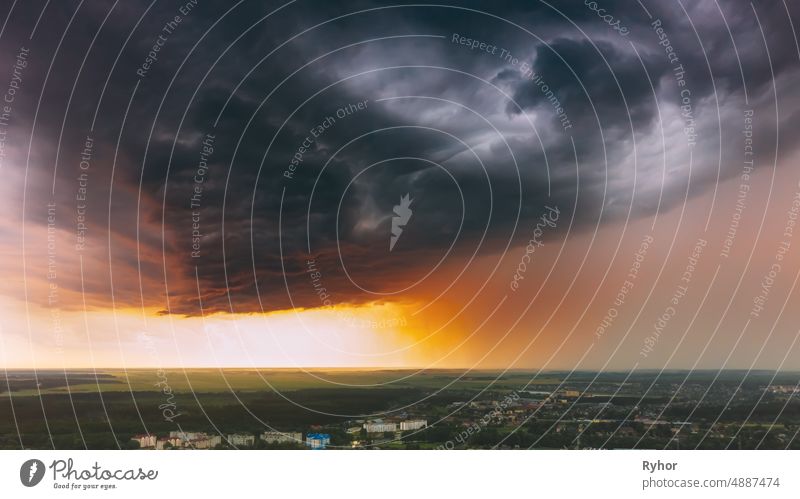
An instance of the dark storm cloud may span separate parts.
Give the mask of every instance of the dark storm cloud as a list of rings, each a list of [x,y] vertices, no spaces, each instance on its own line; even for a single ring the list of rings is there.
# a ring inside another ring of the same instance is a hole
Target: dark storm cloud
[[[652,89],[644,69],[648,64],[641,62],[631,50],[626,51],[604,41],[592,42],[585,40],[555,39],[548,47],[542,46],[538,48],[531,65],[536,74],[546,75],[547,84],[554,89],[559,100],[567,106],[575,117],[572,124],[584,130],[595,126],[598,118],[604,128],[630,128],[631,122],[638,128],[651,124],[656,112]],[[541,107],[548,100],[537,84],[524,78],[518,70],[506,69],[497,76],[500,81],[509,82],[515,87],[514,102],[523,109]],[[661,61],[660,54],[651,54],[649,77],[658,83],[668,69]],[[518,114],[522,111],[510,102],[507,108],[509,113]]]
[[[334,303],[359,303],[383,297],[372,293],[401,289],[425,274],[450,252],[450,261],[466,261],[472,254],[491,255],[525,239],[525,228],[549,205],[562,209],[562,233],[571,222],[578,229],[631,216],[640,218],[681,204],[689,181],[691,196],[703,193],[716,178],[736,175],[739,166],[740,118],[745,106],[756,107],[764,143],[775,133],[771,84],[797,78],[797,55],[791,25],[781,2],[754,3],[767,43],[766,48],[754,12],[729,1],[720,3],[730,34],[715,3],[706,1],[688,8],[688,18],[677,3],[646,2],[650,16],[635,2],[597,2],[631,31],[622,37],[580,1],[556,9],[538,2],[457,2],[452,7],[399,7],[376,10],[376,2],[297,2],[280,9],[281,3],[244,2],[222,17],[232,5],[199,2],[166,37],[162,28],[187,2],[120,2],[97,33],[112,2],[83,4],[55,54],[77,2],[49,4],[32,41],[27,39],[44,3],[31,2],[14,9],[1,40],[6,67],[20,44],[30,45],[34,56],[14,130],[19,139],[30,133],[34,108],[42,95],[34,133],[35,167],[45,179],[57,163],[55,200],[63,207],[63,230],[72,230],[79,156],[87,134],[95,140],[89,191],[91,248],[108,259],[115,274],[114,291],[123,304],[137,304],[141,278],[145,304],[166,309],[165,292],[172,312],[199,314],[198,285],[205,311],[247,312],[322,304],[309,279],[309,258],[313,260]],[[676,70],[651,23],[658,18],[683,66],[697,137],[691,178]],[[413,198],[414,215],[393,252],[388,247],[393,208],[406,193]],[[197,208],[190,204],[206,134],[214,136]],[[498,47],[493,55],[452,42],[453,33]],[[110,280],[95,277],[85,291],[101,300],[111,294]],[[782,95],[781,118],[796,121],[797,95]],[[40,204],[50,198],[49,182],[35,182],[26,192]],[[161,34],[165,39],[144,78],[136,74]],[[668,155],[669,175],[664,175],[661,155],[634,154],[633,144]],[[199,258],[191,257],[193,221],[202,233]],[[521,69],[523,62],[553,91],[549,95]],[[312,138],[294,172],[287,168],[308,137]],[[30,209],[25,219],[44,225],[43,210]],[[365,107],[340,117],[337,112],[361,101]],[[326,121],[331,125],[314,138],[310,130]],[[563,109],[570,127],[558,115],[553,97]],[[51,60],[53,65],[46,87],[43,82]],[[89,130],[99,104],[97,124]]]

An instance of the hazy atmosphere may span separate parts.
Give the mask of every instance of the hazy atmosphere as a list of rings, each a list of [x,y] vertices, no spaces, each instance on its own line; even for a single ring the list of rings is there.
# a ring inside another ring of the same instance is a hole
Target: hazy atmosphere
[[[0,83],[4,99],[0,123],[0,338],[0,363],[9,368],[262,367],[628,369],[799,369],[797,283],[800,264],[793,232],[800,205],[798,161],[800,52],[793,24],[798,7],[789,2],[608,2],[599,13],[596,2],[462,2],[448,6],[366,2],[26,2],[2,7]]]

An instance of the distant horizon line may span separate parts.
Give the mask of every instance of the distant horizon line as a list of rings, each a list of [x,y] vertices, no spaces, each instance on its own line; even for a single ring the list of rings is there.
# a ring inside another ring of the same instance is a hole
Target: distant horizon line
[[[561,368],[544,369],[533,367],[514,368],[494,367],[439,367],[435,368],[417,367],[335,367],[313,366],[275,367],[248,367],[230,366],[220,367],[198,366],[185,367],[179,366],[148,366],[126,367],[108,367],[0,367],[3,372],[22,371],[131,371],[154,370],[200,370],[279,371],[373,371],[473,371],[490,371],[525,372],[538,371],[544,373],[616,373],[645,372],[650,373],[665,372],[739,372],[800,373],[800,369],[775,369],[763,368],[759,369],[739,368],[697,368],[693,369],[679,368],[661,369],[657,368],[617,369],[582,369],[576,370]]]

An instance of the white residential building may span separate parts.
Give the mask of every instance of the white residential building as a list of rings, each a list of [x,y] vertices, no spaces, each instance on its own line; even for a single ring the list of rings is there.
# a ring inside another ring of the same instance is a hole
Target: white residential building
[[[400,422],[400,431],[411,431],[416,430],[427,427],[427,420],[408,420]]]
[[[222,444],[222,438],[220,435],[210,436],[204,433],[198,433],[196,438],[188,441],[187,447],[191,448],[200,449],[212,449],[218,445]]]
[[[228,441],[232,446],[241,447],[250,447],[254,446],[255,442],[255,436],[250,434],[228,434]]]
[[[192,432],[174,431],[170,431],[169,436],[171,438],[178,438],[185,442],[190,440],[194,440],[207,437],[207,434],[203,432]]]
[[[302,432],[290,432],[268,431],[263,433],[259,438],[269,444],[276,443],[294,443],[299,444],[303,442]]]
[[[157,441],[157,437],[154,435],[141,434],[139,435],[135,435],[130,439],[138,442],[140,448],[155,448]]]
[[[393,432],[397,431],[397,423],[390,423],[379,421],[375,422],[365,423],[364,427],[368,433],[372,433]]]

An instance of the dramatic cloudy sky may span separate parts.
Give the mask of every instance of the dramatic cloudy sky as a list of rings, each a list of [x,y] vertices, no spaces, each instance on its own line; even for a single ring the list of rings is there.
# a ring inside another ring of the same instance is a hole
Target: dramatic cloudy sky
[[[458,2],[436,5],[357,1],[229,2],[117,1],[5,2],[0,13],[0,91],[5,97],[0,192],[0,362],[9,367],[142,365],[522,367],[597,369],[664,368],[800,368],[796,283],[800,246],[791,229],[797,211],[800,53],[794,27],[800,13],[789,1],[738,1]],[[407,194],[412,214],[390,252],[393,210]]]

